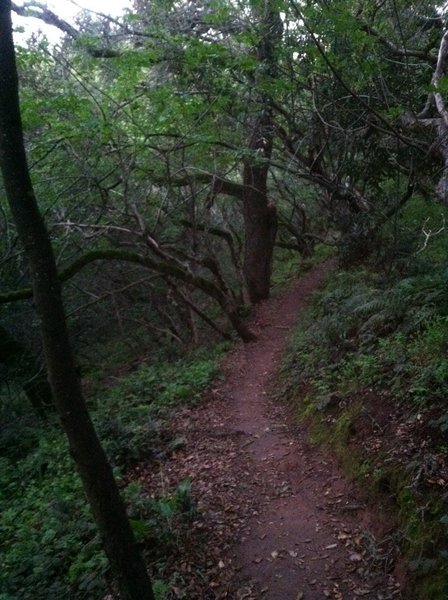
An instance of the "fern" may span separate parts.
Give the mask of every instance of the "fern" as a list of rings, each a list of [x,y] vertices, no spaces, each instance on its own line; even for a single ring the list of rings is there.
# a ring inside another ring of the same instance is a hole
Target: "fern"
[[[362,270],[338,273],[317,296],[306,321],[296,337],[286,370],[292,373],[295,387],[305,380],[311,381],[314,389],[329,389],[335,391],[335,387],[348,390],[358,387],[374,385],[391,391],[396,397],[415,401],[419,404],[440,399],[448,395],[448,364],[444,356],[448,350],[448,287],[445,275],[421,275],[393,281],[384,281],[379,277]]]

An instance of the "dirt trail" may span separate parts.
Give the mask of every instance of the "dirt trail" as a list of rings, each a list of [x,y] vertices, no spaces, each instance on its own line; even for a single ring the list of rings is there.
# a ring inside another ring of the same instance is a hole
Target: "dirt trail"
[[[269,394],[291,330],[314,290],[320,285],[328,267],[323,265],[304,276],[286,293],[263,304],[257,314],[259,340],[254,344],[238,347],[230,357],[225,367],[225,384],[220,392],[230,401],[227,427],[241,433],[241,447],[248,456],[250,468],[249,481],[261,502],[259,507],[246,523],[239,543],[235,544],[235,560],[240,568],[240,578],[251,582],[257,598],[269,600],[310,600],[328,598],[379,598],[398,597],[399,590],[393,579],[378,571],[364,551],[363,540],[370,535],[360,530],[354,514],[361,507],[350,484],[342,475],[332,460],[308,445],[302,431],[296,429],[288,411],[272,401]]]
[[[313,292],[321,284],[329,265],[322,265],[305,275],[281,296],[269,300],[258,307],[251,324],[259,336],[256,343],[238,344],[228,356],[223,367],[225,380],[213,390],[213,398],[201,407],[182,411],[176,418],[176,426],[187,442],[163,467],[160,477],[168,484],[188,476],[193,480],[193,489],[202,518],[193,526],[189,549],[182,550],[183,558],[172,569],[184,573],[184,587],[178,596],[189,599],[272,600],[353,600],[361,598],[383,600],[400,597],[399,584],[386,572],[389,565],[371,533],[359,525],[361,520],[375,522],[375,515],[367,515],[359,496],[338,469],[333,460],[307,442],[306,433],[296,426],[288,409],[270,398],[278,367],[292,329]],[[213,581],[204,590],[198,581],[202,572],[202,580]]]

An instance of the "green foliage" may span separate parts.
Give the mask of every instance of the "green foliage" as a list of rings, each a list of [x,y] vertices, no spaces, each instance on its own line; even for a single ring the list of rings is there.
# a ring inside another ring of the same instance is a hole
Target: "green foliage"
[[[284,289],[284,286],[297,278],[300,274],[304,273],[320,263],[334,256],[335,252],[335,248],[324,244],[319,244],[315,249],[312,257],[308,258],[301,258],[297,251],[287,250],[282,248],[278,249],[274,257],[274,261],[272,283],[272,292],[274,295]]]
[[[191,362],[179,361],[170,364],[144,365],[121,381],[97,401],[94,413],[94,419],[100,436],[104,441],[105,448],[111,461],[118,465],[127,464],[159,454],[158,447],[162,433],[160,417],[166,414],[167,410],[182,404],[194,404],[199,398],[200,394],[217,374],[216,360],[212,358],[200,358]]]
[[[2,457],[0,465],[0,479],[2,483],[2,517],[0,525],[2,552],[2,566],[0,578],[0,587],[13,597],[28,598],[46,598],[69,597],[74,592],[73,583],[80,589],[78,597],[83,597],[86,591],[98,592],[104,585],[102,577],[106,569],[105,558],[99,548],[94,525],[83,497],[79,481],[70,462],[61,435],[42,437],[39,445],[27,459],[13,463]]]
[[[108,563],[102,551],[93,521],[59,427],[55,424],[40,425],[27,422],[2,428],[0,435],[0,552],[1,556],[0,587],[2,599],[45,600],[100,598],[107,593]],[[121,472],[132,463],[152,456],[160,459],[178,442],[167,438],[163,431],[163,422],[170,409],[181,404],[197,402],[200,394],[217,374],[216,351],[204,353],[190,359],[170,364],[146,365],[119,381],[116,386],[100,393],[92,404],[92,414],[102,441],[119,477]],[[124,490],[132,526],[137,537],[155,562],[163,562],[176,545],[182,529],[196,513],[189,480],[183,480],[174,491],[160,497],[145,497],[137,483],[129,483]],[[160,581],[156,585],[158,597],[163,598],[167,587]],[[22,437],[24,441],[18,448],[13,442]]]
[[[365,271],[336,273],[323,292],[318,295],[306,327],[299,332],[290,361],[292,371],[297,371],[297,380],[308,379],[322,386],[324,382],[348,392],[375,385],[377,389],[392,390],[395,397],[422,406],[445,398],[448,391],[448,361],[445,354],[448,343],[448,319],[447,284],[443,274],[421,275],[394,281],[384,281],[381,275],[374,275]]]
[[[274,258],[273,281],[273,294],[283,289],[286,284],[296,277],[298,272],[300,271],[302,262],[297,252],[288,250],[278,249]]]
[[[143,496],[139,484],[131,483],[125,490],[125,497],[130,507],[131,516],[130,521],[137,541],[144,542],[149,555],[154,563],[158,560],[164,561],[176,545],[181,533],[182,521],[186,523],[196,516],[196,511],[191,492],[191,483],[189,479],[182,480],[170,496],[153,497],[149,498]]]

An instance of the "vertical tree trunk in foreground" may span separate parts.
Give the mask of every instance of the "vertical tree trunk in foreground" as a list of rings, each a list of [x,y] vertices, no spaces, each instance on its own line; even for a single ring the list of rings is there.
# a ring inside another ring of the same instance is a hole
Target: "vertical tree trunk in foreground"
[[[18,233],[25,250],[32,279],[35,305],[40,321],[44,348],[50,383],[56,406],[69,441],[70,451],[75,461],[107,554],[123,600],[154,600],[149,578],[139,553],[107,458],[100,444],[86,408],[69,341],[56,266],[52,249],[46,229],[38,208],[29,174],[24,147],[18,92],[18,81],[12,33],[10,0],[0,0],[0,163],[6,192]]]

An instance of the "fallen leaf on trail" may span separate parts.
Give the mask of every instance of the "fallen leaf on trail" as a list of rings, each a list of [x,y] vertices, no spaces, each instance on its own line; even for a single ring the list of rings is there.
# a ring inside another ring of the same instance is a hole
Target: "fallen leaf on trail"
[[[237,598],[238,600],[242,600],[250,598],[252,596],[252,592],[251,588],[243,588],[237,591]]]
[[[350,555],[349,560],[354,562],[358,562],[362,560],[362,555],[358,553],[354,553]]]
[[[328,589],[323,592],[326,598],[331,598],[334,600],[343,600],[343,596],[342,593],[337,590],[333,589],[334,590],[328,590]]]
[[[161,461],[160,472],[151,465],[138,467],[138,477],[148,495],[162,495],[175,490],[178,482],[189,476],[195,483],[195,498],[200,519],[194,523],[191,537],[188,527],[178,551],[161,576],[169,580],[172,572],[179,574],[178,585],[172,592],[173,599],[213,597],[217,600],[266,600],[274,591],[264,578],[256,592],[248,583],[238,583],[242,571],[234,551],[241,539],[252,546],[247,570],[257,575],[270,570],[279,578],[278,585],[287,585],[289,593],[283,593],[282,600],[355,600],[380,599],[378,594],[386,588],[388,576],[371,564],[366,546],[370,541],[363,528],[341,512],[362,508],[356,497],[343,496],[341,501],[332,477],[333,466],[321,472],[321,459],[309,453],[308,448],[303,449],[293,430],[294,443],[287,437],[277,437],[277,420],[257,420],[254,424],[263,436],[247,436],[229,420],[229,405],[239,407],[241,398],[232,396],[241,384],[238,380],[232,389],[215,390],[221,397],[209,406],[185,410],[182,414],[177,413],[173,437],[188,436],[188,443],[177,449],[176,460]],[[293,504],[300,510],[301,504],[277,501],[276,494],[290,495],[307,475],[313,500],[311,514],[303,517],[307,525],[304,529],[287,527],[293,520]],[[240,452],[240,445],[252,441],[264,437],[266,446],[254,446],[257,457]],[[302,463],[310,466],[289,483],[289,473]],[[395,598],[399,591],[391,586],[383,595],[383,600]],[[297,581],[287,581],[291,569],[297,569]],[[243,421],[250,416],[258,419],[258,409],[243,416]],[[274,522],[271,508],[281,506]],[[247,357],[243,356],[241,369],[246,368]],[[303,591],[294,591],[295,585],[304,585]],[[289,453],[291,462],[282,463]],[[271,433],[262,433],[268,424]],[[269,404],[262,410],[270,414]],[[335,581],[340,581],[343,594]],[[303,538],[306,533],[314,538]]]

